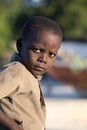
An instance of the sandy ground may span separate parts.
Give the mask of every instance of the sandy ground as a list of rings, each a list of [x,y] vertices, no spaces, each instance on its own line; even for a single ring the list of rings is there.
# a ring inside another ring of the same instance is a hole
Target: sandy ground
[[[50,99],[52,98],[48,99],[46,97],[45,102],[46,100],[47,117],[46,124],[47,130],[87,130],[87,99]]]

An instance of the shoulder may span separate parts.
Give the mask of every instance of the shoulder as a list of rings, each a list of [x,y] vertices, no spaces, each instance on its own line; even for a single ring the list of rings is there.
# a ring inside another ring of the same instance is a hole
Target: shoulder
[[[26,80],[24,81],[28,80],[33,82],[33,81],[37,80],[27,69],[23,64],[17,61],[13,62],[12,62],[8,64],[3,66],[3,67],[0,68],[0,78],[3,77],[9,78],[7,77],[11,78],[9,79],[13,78],[18,80],[19,79],[22,81]]]
[[[10,94],[15,90],[19,91],[21,87],[23,80],[23,73],[22,75],[23,71],[23,68],[22,70],[23,66],[21,63],[17,62],[13,62],[11,63],[10,63],[0,68],[0,98],[4,97]]]
[[[8,64],[3,66],[3,67],[0,68],[0,77],[3,77],[1,76],[6,77],[13,78],[11,77],[15,78],[22,77],[23,70],[24,66],[19,62],[12,62]]]

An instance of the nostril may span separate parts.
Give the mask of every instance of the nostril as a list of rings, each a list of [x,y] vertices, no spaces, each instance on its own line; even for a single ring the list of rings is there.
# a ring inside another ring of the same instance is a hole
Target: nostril
[[[37,62],[38,61],[46,64],[47,62],[47,60],[43,58],[38,58]]]

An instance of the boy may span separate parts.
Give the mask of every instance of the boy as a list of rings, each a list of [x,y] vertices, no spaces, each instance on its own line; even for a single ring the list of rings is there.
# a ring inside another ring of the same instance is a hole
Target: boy
[[[18,52],[13,55],[10,63],[7,65],[1,68],[0,77],[0,110],[1,108],[0,115],[0,123],[2,128],[7,128],[11,130],[21,130],[19,129],[28,130],[44,130],[45,128],[45,113],[46,115],[45,109],[45,105],[44,100],[40,86],[38,81],[40,80],[43,73],[47,72],[54,62],[57,53],[60,47],[62,38],[62,33],[60,28],[57,23],[56,23],[52,20],[51,19],[39,16],[35,16],[28,20],[24,25],[22,33],[20,37],[17,41],[17,50]]]

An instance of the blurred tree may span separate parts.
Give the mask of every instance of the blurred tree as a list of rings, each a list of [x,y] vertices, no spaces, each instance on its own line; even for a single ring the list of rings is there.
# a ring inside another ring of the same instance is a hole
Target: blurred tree
[[[10,27],[7,20],[7,11],[4,11],[7,10],[7,7],[6,4],[4,4],[2,0],[0,1],[0,56],[1,55],[5,47],[7,46],[6,42],[8,42],[9,41],[9,38],[11,36],[11,33],[10,33],[11,32]],[[4,9],[5,9],[5,10]]]
[[[45,12],[47,11],[48,16],[50,16],[59,23],[62,28],[65,40],[66,39],[81,39],[79,38],[83,37],[83,35],[87,34],[87,19],[86,15],[87,9],[87,0],[59,0],[61,1],[55,0],[42,0],[42,2],[43,2],[45,6],[43,10],[45,9],[44,13]]]
[[[49,0],[36,0],[38,1],[32,0],[0,0],[0,55],[4,53],[5,48],[9,46],[11,42],[11,40],[14,40],[20,35],[21,29],[26,20],[31,16],[36,15],[41,15],[46,16],[53,19],[57,22],[58,22],[61,27],[63,31],[64,37],[64,39],[80,39],[84,34],[85,38],[87,34],[87,19],[86,15],[87,9],[87,0]]]
[[[6,49],[9,45],[10,41],[11,41],[13,36],[12,31],[12,27],[14,22],[14,18],[15,19],[17,14],[19,10],[20,3],[20,0],[19,1],[19,2],[18,2],[14,0],[10,1],[12,0],[1,0],[0,3],[0,57],[2,55],[5,50],[5,47]]]

